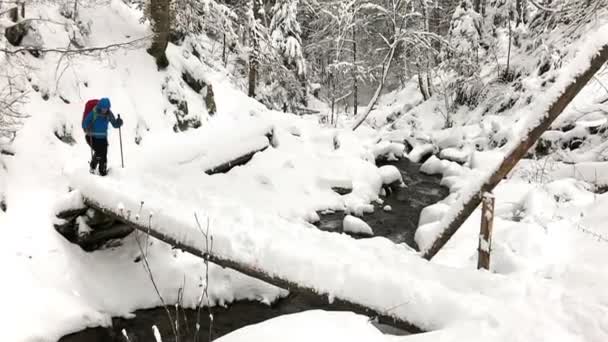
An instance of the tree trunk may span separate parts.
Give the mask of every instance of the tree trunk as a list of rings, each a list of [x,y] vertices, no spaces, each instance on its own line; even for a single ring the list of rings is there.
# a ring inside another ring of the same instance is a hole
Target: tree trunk
[[[258,72],[259,64],[258,56],[259,52],[259,43],[258,38],[256,35],[255,28],[250,28],[249,37],[250,35],[250,42],[252,50],[249,57],[248,94],[249,97],[255,98],[256,94],[256,89]],[[253,12],[255,20],[259,20],[260,12],[260,4],[258,0],[253,0]]]
[[[432,97],[431,86],[431,76],[430,71],[431,69],[432,57],[431,53],[427,48],[426,53],[426,79],[427,83],[426,92],[427,99]],[[432,33],[431,29],[430,18],[430,10],[426,0],[421,0],[421,4],[422,14],[424,18],[425,28],[425,32]],[[419,73],[420,76],[420,70]]]
[[[421,93],[423,97],[423,100],[426,101],[429,99],[429,96],[426,90],[426,88],[424,84],[424,80],[422,76],[419,63],[418,62],[416,66],[417,68],[417,75],[419,87]]]
[[[482,10],[481,4],[481,0],[474,0],[474,8],[475,12],[479,13],[480,15]]]
[[[535,143],[540,137],[550,126],[608,59],[608,45],[603,45],[590,61],[587,69],[582,72],[563,89],[555,98],[543,117],[529,131],[526,136],[521,137],[520,143],[508,151],[498,168],[482,183],[478,189],[467,194],[463,201],[460,211],[450,221],[441,223],[442,227],[442,231],[430,247],[423,252],[423,257],[430,260],[449,240],[477,207],[481,203],[482,194],[486,192],[491,192],[498,184],[513,168],[517,163]],[[535,104],[530,105],[533,109]]]
[[[387,75],[391,65],[394,55],[398,43],[394,42],[391,48],[388,55],[383,64],[383,74],[377,89],[365,110],[361,116],[356,121],[352,128],[353,131],[357,129],[365,120],[375,105],[384,87]]]
[[[165,69],[169,64],[166,54],[166,49],[168,45],[171,24],[170,17],[170,0],[150,0],[150,14],[152,21],[152,30],[154,33],[152,44],[148,51],[149,54],[155,57],[157,66],[159,70]]]
[[[356,33],[356,29],[353,25],[352,35],[353,43],[353,76],[352,74],[353,80],[353,112],[355,118],[358,113],[358,90],[357,67],[356,65],[357,61],[357,50]]]
[[[512,45],[512,32],[511,21],[512,20],[508,19],[508,32],[509,36],[508,49],[507,62],[506,69],[504,77],[505,80],[509,81],[511,80],[510,73],[510,61]]]
[[[336,79],[335,81],[333,70],[330,74],[330,80],[331,84],[330,88],[332,93],[331,96],[331,124],[332,126],[336,125],[337,121],[336,114],[335,115],[336,95],[336,86],[335,88]]]
[[[222,60],[225,68],[227,64],[227,48],[226,35],[224,32],[223,37],[223,45],[222,56]]]
[[[19,18],[19,9],[18,7],[14,7],[9,10],[9,16],[12,22],[13,21],[14,23],[18,22]]]
[[[258,64],[257,59],[255,56],[251,55],[249,57],[249,65],[248,86],[249,84],[248,91],[248,96],[254,98],[255,98],[256,94],[255,92],[256,90],[257,74]]]
[[[431,78],[431,74],[432,70],[430,66],[431,61],[427,61],[426,79],[427,79],[427,94],[430,99],[433,95],[432,90]]]
[[[73,15],[74,22],[75,21],[77,21],[78,13],[78,0],[74,0]]]

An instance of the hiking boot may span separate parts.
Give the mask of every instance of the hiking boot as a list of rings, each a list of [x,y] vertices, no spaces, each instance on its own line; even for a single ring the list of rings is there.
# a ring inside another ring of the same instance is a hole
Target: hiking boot
[[[89,170],[90,174],[95,174],[95,168],[90,168]]]

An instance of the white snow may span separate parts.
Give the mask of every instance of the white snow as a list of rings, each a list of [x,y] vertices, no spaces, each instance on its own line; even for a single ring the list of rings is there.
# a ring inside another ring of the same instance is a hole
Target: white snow
[[[403,181],[402,176],[398,168],[392,165],[386,165],[379,168],[379,171],[381,175],[383,182],[383,184],[392,184],[396,183],[403,184]]]
[[[415,146],[412,151],[408,154],[408,158],[412,161],[415,162],[419,162],[422,158],[423,156],[431,154],[435,151],[435,149],[434,145],[430,144],[420,144],[422,145]]]
[[[373,236],[373,230],[366,222],[359,218],[351,215],[345,215],[343,222],[343,231],[349,233],[365,235]]]
[[[217,339],[216,342],[244,342],[257,341],[278,342],[288,340],[294,342],[324,341],[377,342],[389,340],[377,328],[373,326],[368,317],[346,312],[330,312],[315,310],[278,317],[259,324],[248,326]]]
[[[606,266],[608,231],[605,224],[608,195],[592,193],[593,185],[608,185],[608,168],[603,158],[603,142],[591,139],[583,154],[572,153],[561,157],[576,164],[537,165],[540,161],[526,161],[497,187],[492,251],[492,273],[475,271],[480,213],[478,209],[431,263],[421,259],[418,253],[379,237],[357,240],[343,234],[320,232],[308,223],[318,219],[317,210],[341,210],[358,215],[372,211],[384,184],[397,180],[398,169],[374,166],[376,157],[398,158],[404,153],[404,139],[415,145],[408,156],[413,162],[441,148],[438,156],[464,162],[466,166],[432,157],[423,166],[423,172],[443,175],[442,183],[453,191],[444,201],[423,210],[415,240],[422,249],[428,246],[487,174],[538,117],[568,81],[582,69],[596,47],[608,40],[605,26],[586,41],[578,42],[568,49],[584,48],[579,58],[561,71],[557,83],[529,106],[500,114],[463,111],[454,114],[457,127],[446,129],[435,98],[423,103],[416,85],[408,81],[406,88],[383,96],[367,121],[379,130],[363,125],[357,132],[320,126],[317,119],[269,111],[246,94],[213,52],[214,42],[207,38],[168,46],[169,68],[160,73],[143,45],[98,56],[75,56],[68,61],[50,53],[39,59],[26,55],[13,57],[32,64],[31,81],[21,79],[23,88],[40,87],[40,93],[32,92],[23,109],[29,116],[13,144],[1,147],[16,156],[0,155],[0,199],[5,196],[9,211],[0,213],[0,257],[3,272],[0,295],[3,305],[0,341],[52,341],[85,327],[111,325],[111,317],[131,317],[134,310],[159,306],[159,300],[141,263],[133,262],[141,255],[136,241],[145,237],[137,232],[124,239],[120,247],[87,253],[64,239],[52,228],[57,211],[83,206],[81,194],[150,222],[154,227],[202,249],[204,243],[192,216],[197,213],[204,223],[209,218],[214,253],[263,268],[277,276],[295,281],[329,295],[355,301],[395,315],[433,332],[403,337],[382,336],[364,317],[348,313],[309,312],[280,318],[224,336],[221,341],[292,339],[323,341],[608,341],[608,270]],[[117,131],[110,130],[110,164],[115,171],[106,179],[90,175],[86,171],[90,152],[79,129],[83,101],[107,95],[126,122],[122,130],[126,168],[121,170]],[[181,289],[185,307],[196,306],[205,273],[202,261],[151,238],[146,254],[163,299],[174,304]],[[150,34],[149,26],[139,22],[140,13],[121,1],[114,0],[102,6],[93,4],[81,7],[80,18],[92,31],[84,40],[87,46],[100,46]],[[212,264],[209,268],[211,305],[224,305],[244,298],[270,304],[287,292]],[[201,119],[202,128],[175,134],[173,109],[161,87],[170,76],[167,91],[188,102],[191,117]],[[183,69],[213,85],[219,113],[209,117],[202,97],[180,82]],[[246,165],[209,177],[203,171],[252,150],[267,147]],[[62,27],[49,23],[37,27],[46,46],[65,47],[70,42]],[[64,23],[54,4],[36,4],[27,8],[30,15]],[[344,227],[373,234],[369,226],[354,216],[345,217]],[[58,141],[52,132],[57,128],[72,133],[76,143],[73,147]],[[576,123],[582,128],[600,124],[601,117],[588,116]],[[190,53],[189,44],[200,44],[204,64]],[[498,142],[504,137],[508,144],[489,152],[490,136]],[[577,105],[586,103],[599,85],[577,98]],[[353,190],[342,197],[330,189],[338,186]],[[55,73],[57,63],[67,69],[61,76]],[[390,120],[393,131],[380,127]],[[60,95],[72,101],[67,105],[56,96]],[[264,135],[273,130],[272,143]],[[571,109],[565,120],[577,114]]]

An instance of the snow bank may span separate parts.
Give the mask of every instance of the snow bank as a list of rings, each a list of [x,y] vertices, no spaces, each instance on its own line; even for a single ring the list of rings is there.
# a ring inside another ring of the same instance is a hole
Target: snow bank
[[[345,215],[343,222],[343,231],[347,233],[358,234],[362,235],[373,236],[373,231],[371,227],[367,223],[361,219],[351,215]]]

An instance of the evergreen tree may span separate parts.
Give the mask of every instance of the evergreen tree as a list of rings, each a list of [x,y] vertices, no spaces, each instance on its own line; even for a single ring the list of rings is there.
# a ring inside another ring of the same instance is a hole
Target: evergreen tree
[[[272,9],[272,18],[270,28],[272,43],[284,60],[285,65],[294,69],[298,76],[304,76],[306,73],[306,62],[302,52],[301,29],[300,25],[297,19],[299,0],[277,0]]]

